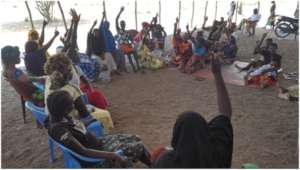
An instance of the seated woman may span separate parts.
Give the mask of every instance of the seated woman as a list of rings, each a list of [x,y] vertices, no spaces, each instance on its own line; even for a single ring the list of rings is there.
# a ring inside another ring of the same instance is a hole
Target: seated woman
[[[188,25],[186,26],[189,37],[192,41],[193,45],[193,54],[191,58],[189,60],[184,67],[184,72],[190,74],[198,70],[199,69],[204,68],[204,62],[207,56],[207,51],[206,42],[203,36],[203,32],[202,31],[198,31],[197,33],[197,37],[196,38],[192,37],[193,33],[196,29],[196,28],[191,32],[190,33]]]
[[[113,128],[113,123],[110,114],[107,110],[104,110],[94,107],[92,112],[90,114],[87,108],[82,99],[82,93],[78,87],[70,83],[73,75],[72,72],[72,61],[62,53],[55,55],[51,56],[49,60],[45,63],[45,73],[50,76],[44,76],[45,86],[45,103],[47,97],[52,93],[59,90],[67,91],[71,96],[76,109],[69,113],[69,115],[77,119],[84,119],[89,117],[89,115],[102,122],[106,131]],[[48,112],[48,108],[46,108],[46,112]]]
[[[240,24],[239,27],[240,31],[242,27],[245,23],[246,25],[246,29],[250,37],[251,36],[255,35],[255,29],[256,25],[259,21],[261,19],[261,15],[260,15],[258,10],[256,7],[253,11],[252,17],[251,15],[248,19],[243,19]],[[252,33],[251,31],[250,29],[252,29]]]
[[[150,155],[148,151],[139,137],[135,135],[127,134],[120,134],[104,135],[99,139],[87,131],[85,127],[82,122],[74,120],[68,116],[68,113],[74,109],[73,100],[72,96],[66,91],[59,90],[54,92],[48,96],[47,101],[47,108],[49,109],[50,117],[48,132],[51,137],[58,142],[77,153],[88,157],[99,158],[105,158],[104,163],[100,165],[88,163],[80,160],[81,165],[86,168],[89,167],[116,168],[125,167],[130,167],[132,163],[138,160],[145,164],[149,167],[151,167]],[[123,156],[118,155],[116,152],[118,150],[122,150],[127,159]]]
[[[28,41],[36,41],[38,43],[38,47],[40,48],[43,47],[44,40],[44,36],[45,28],[48,23],[48,22],[44,20],[42,25],[42,29],[40,37],[39,34],[36,30],[30,30],[28,34]],[[47,51],[46,53],[46,57],[47,59],[51,56],[50,55]]]
[[[278,44],[272,43],[269,48],[268,50],[270,57],[270,62],[261,66],[254,68],[250,69],[245,77],[245,84],[254,83],[258,84],[262,88],[266,87],[266,86],[275,84],[279,71],[281,67],[281,59],[282,57],[278,54],[276,53],[277,45]]]
[[[161,56],[157,55],[159,53],[152,53],[145,44],[144,45],[143,43],[138,52],[138,54],[140,58],[142,67],[145,68],[155,70],[163,67],[164,65],[163,57],[162,59]],[[155,49],[160,49],[160,46],[158,42],[156,42],[155,45]]]
[[[183,39],[179,40],[178,45],[176,51],[177,55],[180,57],[179,60],[179,66],[178,66],[180,71],[184,72],[185,67],[188,62],[193,54],[192,49],[192,44],[187,40],[189,40],[189,36],[186,32],[183,37]]]
[[[155,47],[154,47],[156,43],[160,43],[159,44],[160,49],[164,50],[164,45],[165,39],[167,35],[167,34],[164,29],[160,24],[157,24],[157,19],[158,15],[156,15],[152,20],[150,24],[150,28],[151,38],[154,45],[151,49],[150,47],[148,48],[152,51]]]
[[[225,41],[223,49],[223,55],[224,53],[223,58],[224,62],[229,64],[233,63],[236,57],[236,56],[238,49],[236,42],[236,41],[235,37],[231,35],[227,41]]]
[[[44,97],[42,93],[38,91],[38,90],[32,83],[30,79],[21,69],[17,68],[16,69],[16,65],[20,63],[20,52],[18,47],[6,46],[1,49],[2,62],[3,68],[3,75],[4,77],[24,99],[32,102],[36,105],[42,107],[43,107],[44,103],[44,101],[43,103]]]
[[[140,69],[139,60],[136,52],[133,46],[133,42],[131,37],[128,32],[128,31],[125,30],[126,24],[124,20],[120,21],[120,27],[119,24],[119,18],[121,14],[124,10],[124,7],[121,7],[119,14],[117,15],[116,22],[116,29],[119,37],[118,40],[118,44],[122,50],[124,54],[128,56],[129,61],[132,67],[134,72],[138,71]],[[132,60],[132,55],[135,60],[136,64],[136,68]]]
[[[46,61],[46,52],[50,46],[51,46],[55,39],[59,34],[59,33],[56,29],[54,36],[52,37],[50,41],[40,48],[39,49],[38,44],[37,42],[33,40],[29,41],[26,42],[25,47],[25,63],[26,69],[31,76],[43,76],[44,74],[44,72],[43,67]]]
[[[160,149],[160,153],[156,152],[156,158],[153,158],[154,162],[154,168],[230,168],[231,166],[233,147],[233,131],[231,121],[231,114],[232,112],[230,100],[228,94],[221,72],[220,63],[215,54],[212,58],[212,71],[215,78],[215,83],[217,91],[218,111],[219,115],[215,117],[212,121],[208,122],[198,113],[193,111],[188,111],[179,115],[173,129],[173,134],[171,142],[171,148]]]

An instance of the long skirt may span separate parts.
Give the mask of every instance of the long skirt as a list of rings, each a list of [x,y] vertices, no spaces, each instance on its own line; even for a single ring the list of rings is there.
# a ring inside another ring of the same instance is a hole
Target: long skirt
[[[103,151],[114,152],[119,151],[117,150],[122,150],[127,159],[126,160],[126,165],[120,165],[118,162],[111,159],[106,159],[102,165],[100,165],[100,167],[105,168],[109,168],[128,167],[132,167],[132,163],[137,161],[141,159],[145,154],[149,154],[142,141],[138,136],[129,134],[114,134],[110,135],[104,135],[102,139],[103,144],[102,149]]]

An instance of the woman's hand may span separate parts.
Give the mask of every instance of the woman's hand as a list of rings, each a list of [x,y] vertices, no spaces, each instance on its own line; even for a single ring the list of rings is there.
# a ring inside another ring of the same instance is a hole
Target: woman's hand
[[[112,159],[118,161],[122,166],[123,168],[123,166],[126,167],[127,162],[125,157],[123,156],[121,156],[115,152],[113,152],[112,155]]]

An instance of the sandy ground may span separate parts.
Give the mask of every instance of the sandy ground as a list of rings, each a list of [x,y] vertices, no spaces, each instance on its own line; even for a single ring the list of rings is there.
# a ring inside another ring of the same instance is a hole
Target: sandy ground
[[[214,82],[209,80],[197,81],[192,77],[181,73],[175,68],[165,68],[154,72],[150,71],[145,74],[126,74],[114,78],[112,83],[108,85],[95,83],[107,97],[112,104],[109,109],[113,118],[115,127],[112,133],[130,133],[139,135],[149,149],[170,144],[172,128],[178,114],[187,110],[193,110],[202,114],[207,120],[211,120],[217,113],[216,95]],[[232,167],[239,168],[243,163],[252,162],[263,168],[298,168],[298,102],[290,102],[277,98],[277,90],[273,87],[262,90],[246,87],[227,85],[233,108],[232,124],[234,131],[234,147]],[[2,168],[64,168],[63,161],[60,151],[55,151],[58,159],[55,163],[49,163],[49,151],[47,143],[47,134],[45,129],[37,129],[28,110],[27,113],[27,124],[23,123],[19,96],[2,78],[2,103]],[[283,56],[283,69],[288,72],[298,71],[298,41],[290,40],[276,40],[280,48],[280,52]],[[255,41],[259,37],[251,38],[243,37],[238,41],[239,45],[238,60],[249,61]],[[296,82],[283,80],[280,84],[287,86]],[[137,167],[145,167],[138,163]]]

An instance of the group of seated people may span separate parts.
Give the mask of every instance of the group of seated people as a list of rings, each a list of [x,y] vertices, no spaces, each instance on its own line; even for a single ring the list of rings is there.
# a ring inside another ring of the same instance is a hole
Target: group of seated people
[[[100,68],[110,73],[127,70],[124,66],[124,59],[120,58],[123,54],[127,55],[134,71],[138,70],[148,62],[155,62],[147,66],[157,68],[162,59],[156,56],[164,47],[164,39],[166,35],[161,26],[157,23],[157,16],[153,18],[151,24],[143,23],[143,30],[132,39],[129,31],[125,31],[125,22],[121,21],[120,28],[117,22],[118,38],[117,36],[118,46],[114,44],[114,38],[109,30],[109,24],[104,15],[99,28],[94,30],[95,22],[88,34],[86,53],[80,53],[77,44],[77,31],[80,17],[75,10],[71,9],[72,22],[70,27],[61,39],[63,46],[57,48],[57,54],[49,55],[47,51],[60,32],[55,31],[54,35],[48,43],[43,44],[45,27],[47,22],[43,23],[41,36],[35,31],[30,31],[28,40],[25,45],[25,60],[26,72],[15,66],[20,63],[20,52],[18,47],[6,46],[1,49],[3,69],[3,76],[25,100],[36,104],[42,102],[40,107],[44,107],[48,117],[45,122],[45,127],[52,138],[62,144],[78,153],[89,157],[106,158],[104,163],[100,165],[81,161],[82,167],[132,167],[132,163],[140,161],[149,167],[162,168],[230,168],[233,148],[233,132],[231,124],[231,106],[229,97],[222,77],[219,58],[221,54],[212,50],[210,62],[215,79],[218,96],[219,115],[209,123],[198,113],[191,111],[180,114],[174,126],[171,147],[160,148],[151,154],[140,138],[136,135],[126,134],[109,134],[110,130],[114,126],[108,109],[109,103],[99,90],[93,87],[90,83],[94,73],[90,73],[91,70],[97,70],[95,66],[90,68],[91,64],[96,65],[100,59]],[[205,48],[207,44],[203,38],[201,32],[197,33],[197,38],[193,38],[191,32],[183,39],[176,33],[177,41],[186,43],[188,39],[192,39],[193,44],[196,48],[197,55],[201,57],[203,53],[207,53]],[[93,121],[100,121],[103,125],[106,134],[100,138],[97,138],[85,128]],[[42,94],[37,94],[40,90],[34,83],[44,84],[44,90]],[[89,105],[82,99],[83,93],[87,94]],[[115,152],[121,149],[124,153],[123,157]],[[117,21],[120,15],[125,8],[121,8]],[[132,58],[136,61],[136,68],[133,63]],[[140,45],[137,51],[136,45]],[[141,65],[138,64],[141,58]],[[142,55],[139,59],[138,55]]]
[[[179,21],[177,17],[174,27],[173,42],[174,54],[172,59],[172,63],[177,66],[182,72],[190,74],[204,68],[206,64],[210,64],[210,59],[213,52],[217,52],[221,55],[221,59],[228,64],[233,63],[234,59],[235,60],[238,49],[236,41],[236,37],[234,34],[237,29],[235,23],[227,24],[222,16],[220,21],[215,20],[212,27],[206,27],[205,25],[209,17],[205,17],[204,22],[202,26],[202,30],[197,30],[196,26],[191,32],[188,25],[186,27],[187,32],[182,35],[181,30],[178,26]],[[194,37],[194,32],[197,34]]]
[[[234,65],[241,71],[247,71],[247,73],[245,76],[245,84],[248,84],[253,83],[258,85],[262,88],[273,85],[275,84],[278,78],[278,74],[282,71],[281,66],[281,62],[282,56],[277,53],[278,46],[275,42],[274,43],[272,38],[268,38],[267,40],[266,38],[266,45],[262,47],[255,48],[254,54],[258,54],[261,56],[256,60],[251,61],[248,65],[244,67],[240,67],[239,65]]]

